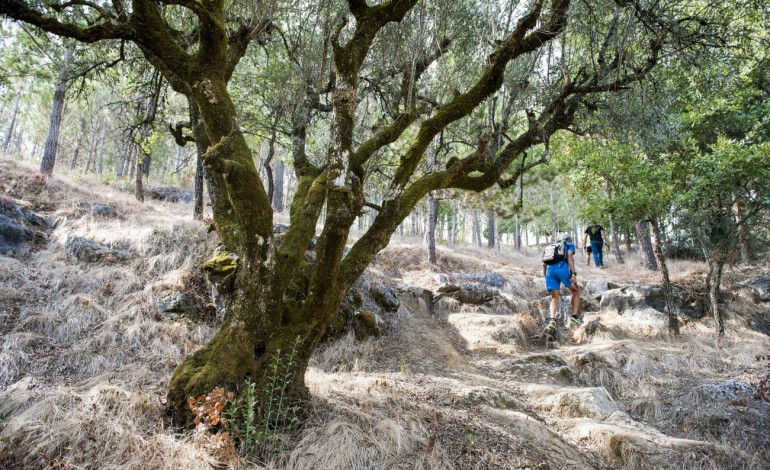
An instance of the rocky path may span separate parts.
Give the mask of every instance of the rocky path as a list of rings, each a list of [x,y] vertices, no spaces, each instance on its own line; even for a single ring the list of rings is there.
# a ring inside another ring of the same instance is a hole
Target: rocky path
[[[455,378],[453,406],[466,407],[538,449],[546,468],[769,468],[763,458],[726,443],[680,437],[686,432],[666,433],[640,418],[645,406],[659,409],[658,413],[667,413],[671,408],[660,388],[681,385],[672,375],[677,367],[664,365],[678,361],[684,375],[691,366],[685,359],[686,347],[649,335],[650,319],[631,317],[619,320],[617,311],[606,308],[588,314],[583,327],[561,328],[557,347],[545,347],[540,333],[542,322],[528,312],[496,312],[455,302],[446,312],[425,312],[418,303],[401,305],[410,313],[394,344],[401,344],[416,360],[408,366],[419,373],[441,373]],[[597,322],[591,336],[586,331],[590,321]],[[629,328],[612,329],[619,322]],[[609,329],[596,328],[597,324],[611,325]],[[660,351],[666,348],[673,350],[668,355]],[[688,412],[698,412],[695,403]],[[659,368],[656,361],[665,361]],[[649,309],[643,315],[653,315]]]

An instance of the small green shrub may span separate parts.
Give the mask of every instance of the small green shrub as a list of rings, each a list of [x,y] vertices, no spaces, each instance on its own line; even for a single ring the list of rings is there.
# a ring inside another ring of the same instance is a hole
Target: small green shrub
[[[298,337],[287,354],[278,349],[268,363],[269,373],[266,384],[259,397],[256,391],[256,384],[247,379],[244,384],[243,392],[239,398],[230,400],[226,412],[229,434],[242,455],[255,455],[265,458],[271,458],[287,449],[287,439],[298,423],[298,406],[288,404],[288,386],[291,381],[295,363],[299,339]]]

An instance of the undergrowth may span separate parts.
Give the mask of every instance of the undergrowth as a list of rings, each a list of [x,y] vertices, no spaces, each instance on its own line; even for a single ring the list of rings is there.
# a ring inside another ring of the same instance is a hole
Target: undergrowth
[[[762,400],[770,401],[770,348],[769,353],[762,355],[757,355],[756,360],[764,364],[766,372],[764,376],[760,377],[756,393],[756,397]]]
[[[268,375],[262,391],[258,390],[256,383],[248,379],[244,383],[240,397],[221,388],[217,388],[205,396],[188,397],[188,405],[195,416],[196,432],[201,438],[201,444],[219,456],[225,458],[237,455],[244,458],[254,458],[266,461],[274,459],[289,449],[289,439],[299,422],[299,406],[289,404],[288,389],[295,366],[298,338],[287,353],[277,350],[268,363]]]

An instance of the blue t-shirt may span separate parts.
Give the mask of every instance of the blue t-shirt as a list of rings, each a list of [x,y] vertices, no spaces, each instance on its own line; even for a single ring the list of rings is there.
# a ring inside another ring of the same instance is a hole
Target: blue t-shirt
[[[563,261],[556,263],[552,265],[547,265],[546,273],[553,270],[560,270],[564,269],[568,271],[569,270],[569,266],[566,256]],[[575,245],[566,241],[562,243],[564,243],[565,247],[565,254],[572,250],[573,256],[575,252],[576,254],[576,249]]]

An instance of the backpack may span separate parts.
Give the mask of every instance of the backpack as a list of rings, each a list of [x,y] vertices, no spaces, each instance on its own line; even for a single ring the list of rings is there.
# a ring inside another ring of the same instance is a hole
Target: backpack
[[[567,245],[563,242],[556,243],[547,245],[543,253],[542,258],[542,262],[547,265],[553,265],[566,260],[567,259],[566,246]]]

